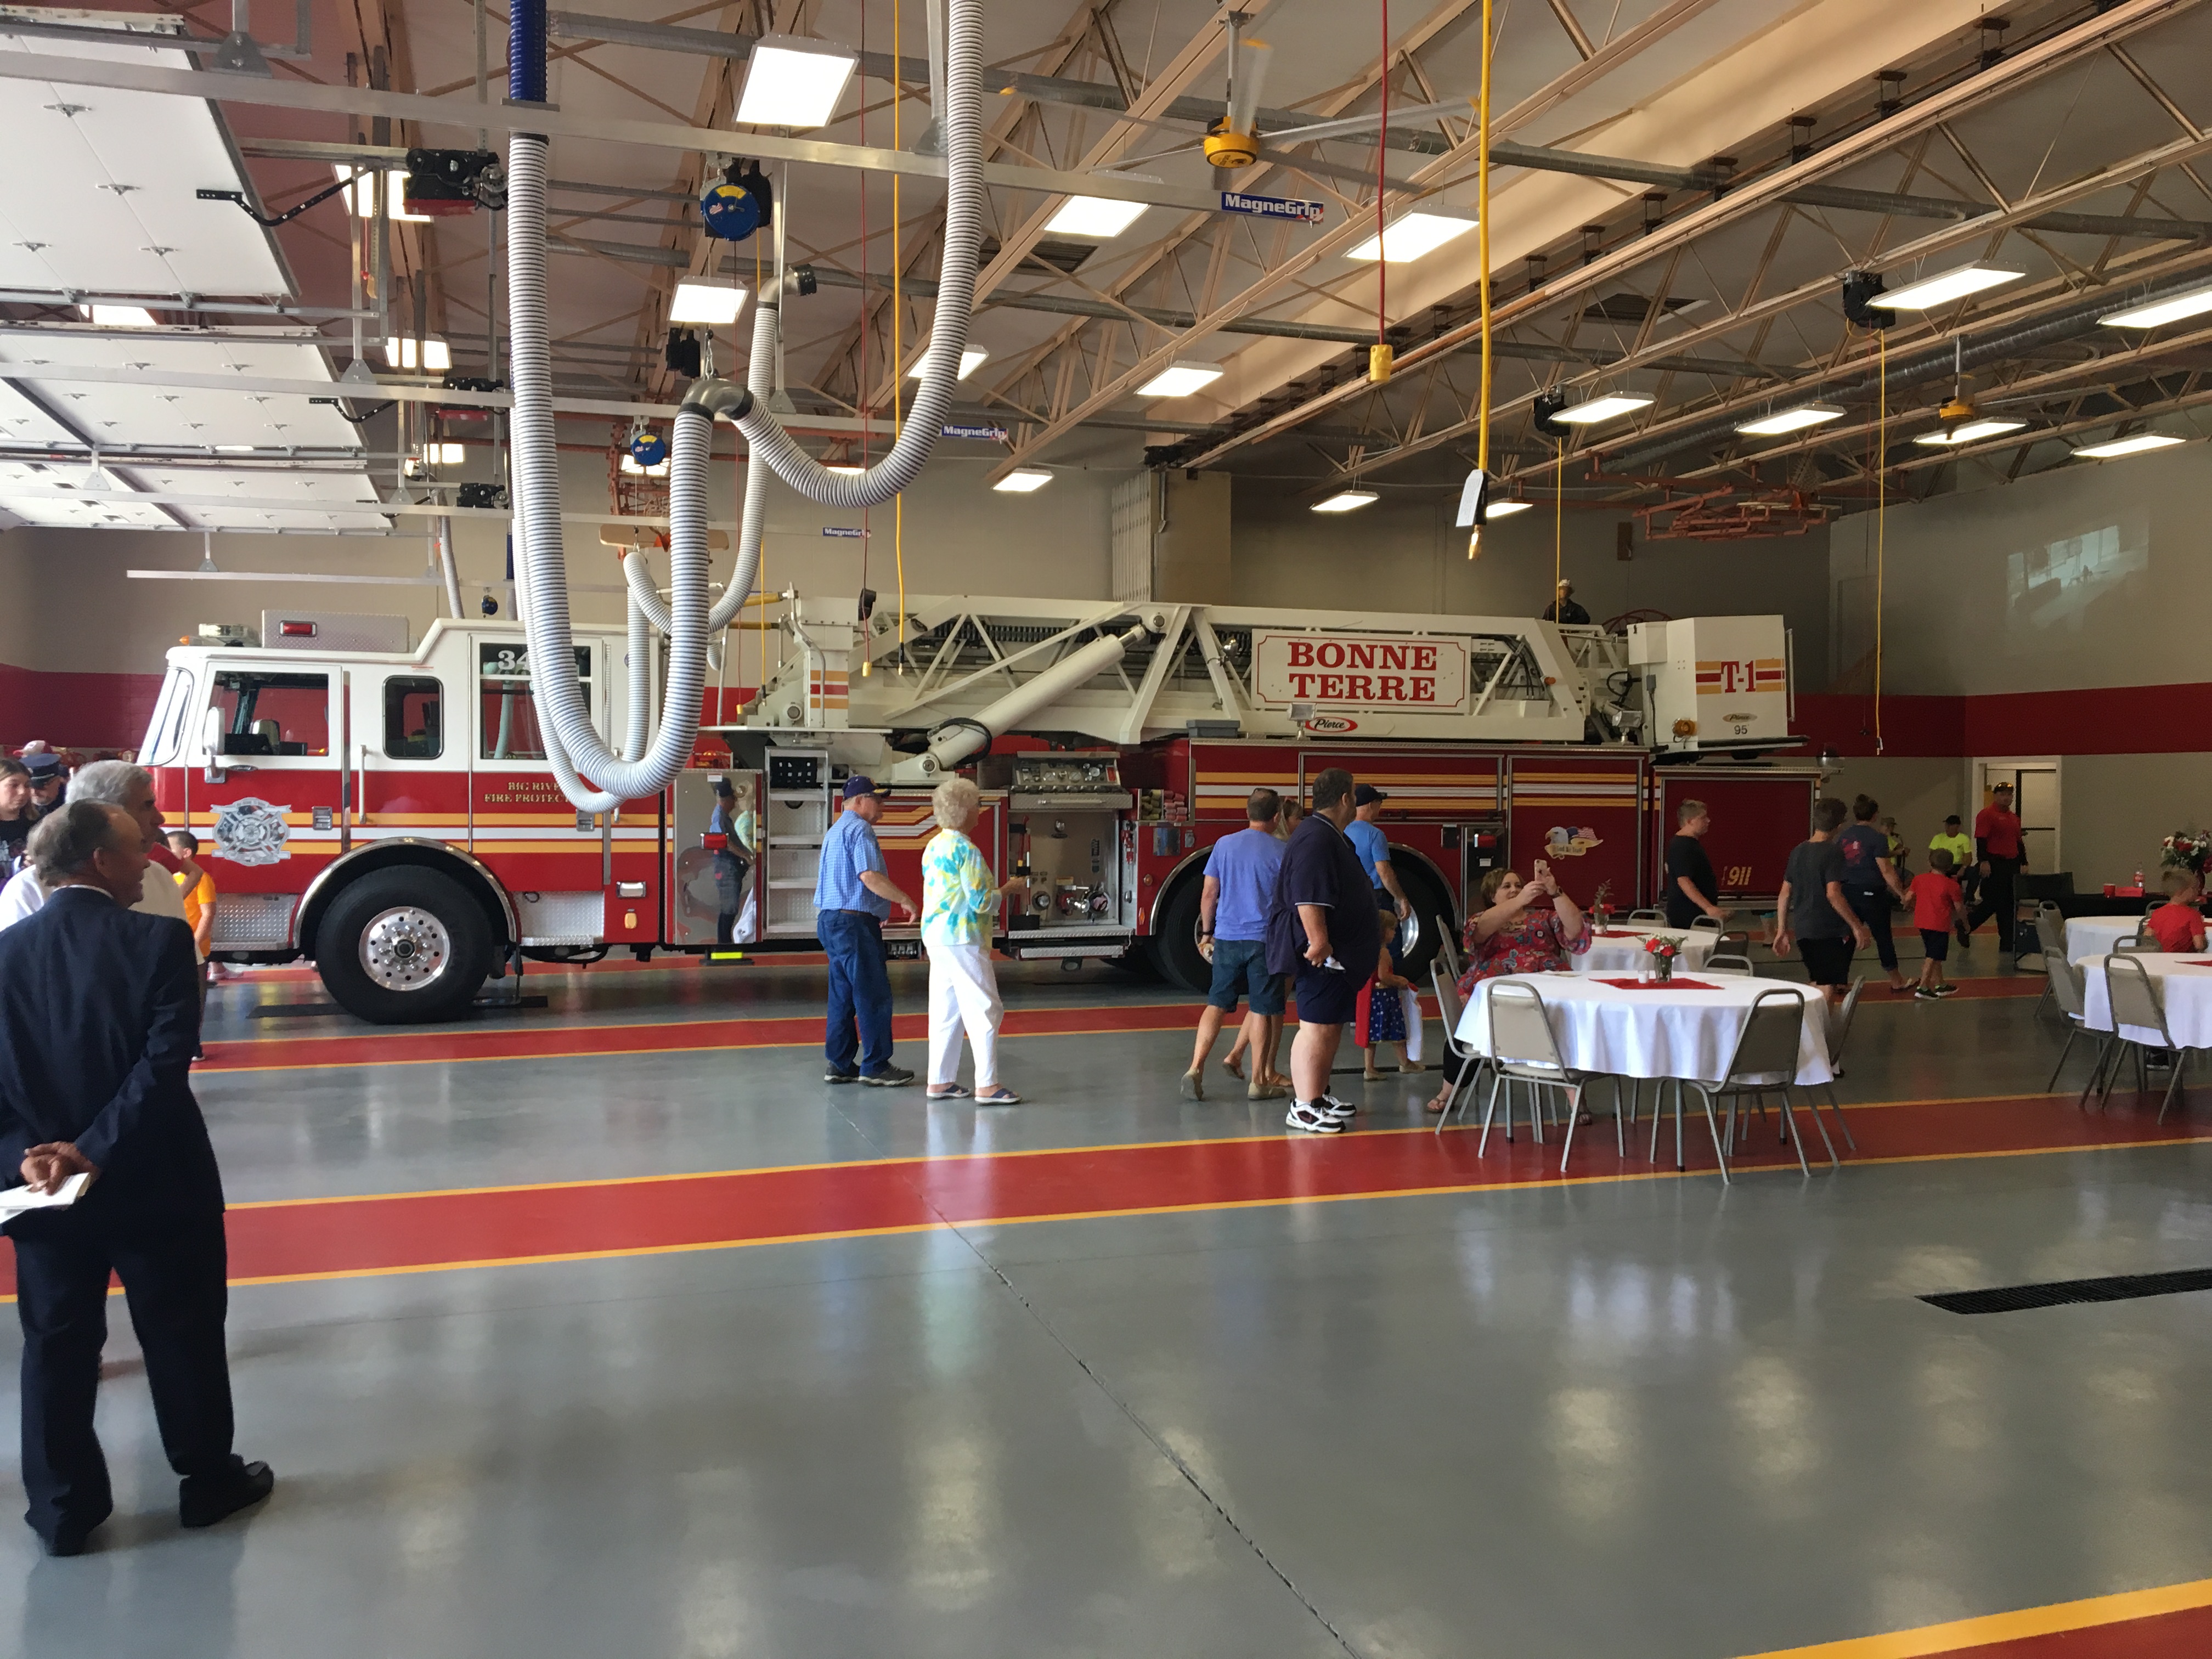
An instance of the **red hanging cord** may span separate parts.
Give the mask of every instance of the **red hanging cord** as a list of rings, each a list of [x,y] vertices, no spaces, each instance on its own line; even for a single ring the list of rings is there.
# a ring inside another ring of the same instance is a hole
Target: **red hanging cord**
[[[1381,118],[1377,143],[1377,177],[1376,202],[1378,286],[1377,316],[1377,344],[1387,343],[1387,260],[1383,258],[1385,158],[1387,155],[1389,81],[1389,25],[1388,0],[1381,0],[1382,46],[1380,60]]]

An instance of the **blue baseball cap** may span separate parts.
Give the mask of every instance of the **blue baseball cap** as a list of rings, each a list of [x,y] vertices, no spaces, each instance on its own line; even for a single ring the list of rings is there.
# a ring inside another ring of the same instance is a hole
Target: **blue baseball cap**
[[[865,796],[881,796],[884,792],[878,787],[870,778],[863,775],[853,775],[848,778],[843,786],[842,798],[847,800]]]

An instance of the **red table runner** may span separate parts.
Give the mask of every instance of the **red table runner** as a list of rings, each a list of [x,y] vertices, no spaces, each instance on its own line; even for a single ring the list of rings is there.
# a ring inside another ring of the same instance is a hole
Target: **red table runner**
[[[1652,991],[1671,989],[1714,990],[1722,988],[1711,983],[1677,976],[1667,981],[1648,981],[1631,978],[1600,977],[1596,982],[1633,991]]]

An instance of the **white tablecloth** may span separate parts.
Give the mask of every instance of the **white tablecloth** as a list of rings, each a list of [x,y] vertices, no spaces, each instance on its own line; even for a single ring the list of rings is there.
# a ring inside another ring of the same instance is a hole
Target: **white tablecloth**
[[[2194,953],[2181,955],[2144,952],[2130,954],[2154,976],[2163,996],[2168,1029],[2177,1042],[2190,1048],[2212,1048],[2212,967],[2197,965],[2212,961],[2212,955]],[[2085,1023],[2090,1030],[2111,1033],[2113,1024],[2105,956],[2084,960]],[[2130,1040],[2152,1045],[2162,1044],[2163,1037],[2149,1028],[2127,1024],[2118,1033]]]
[[[2083,916],[2069,919],[2065,924],[2066,949],[2069,960],[2076,963],[2111,952],[2120,939],[2134,938],[2142,921],[2141,916]]]
[[[1762,993],[1782,989],[1808,1000],[1796,1083],[1811,1085],[1831,1081],[1823,1000],[1817,988],[1777,980],[1726,975],[1705,982],[1715,988],[1632,990],[1604,984],[1602,978],[1568,974],[1547,974],[1479,981],[1459,1023],[1459,1039],[1477,1053],[1488,1053],[1487,992],[1497,983],[1525,983],[1534,987],[1546,1005],[1564,1065],[1578,1071],[1634,1078],[1675,1077],[1711,1082],[1721,1079],[1752,1004]]]
[[[1662,927],[1632,928],[1615,927],[1596,935],[1589,951],[1571,957],[1571,966],[1579,973],[1632,974],[1650,965],[1642,942],[1657,936],[1676,939],[1683,947],[1677,968],[1695,968],[1702,965],[1714,951],[1717,936],[1709,930],[1678,930]]]

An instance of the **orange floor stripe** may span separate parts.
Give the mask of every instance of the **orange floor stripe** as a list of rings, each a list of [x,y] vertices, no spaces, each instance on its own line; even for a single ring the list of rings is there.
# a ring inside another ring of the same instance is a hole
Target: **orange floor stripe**
[[[1672,1168],[1618,1157],[1602,1121],[1580,1134],[1571,1176],[1559,1175],[1559,1146],[1492,1140],[1488,1158],[1478,1158],[1474,1132],[1362,1133],[1322,1140],[1276,1135],[941,1158],[905,1158],[615,1182],[241,1205],[228,1215],[232,1278],[240,1284],[672,1252],[970,1225],[1139,1215],[1675,1176]],[[2041,1097],[1896,1106],[1852,1114],[1862,1164],[2008,1156],[2212,1140],[2185,1112],[2158,1126],[2149,1103],[2084,1114],[2067,1097]],[[1795,1160],[1762,1125],[1737,1168],[1796,1171]],[[1712,1181],[1711,1146],[1694,1121],[1686,1139],[1692,1174]]]

